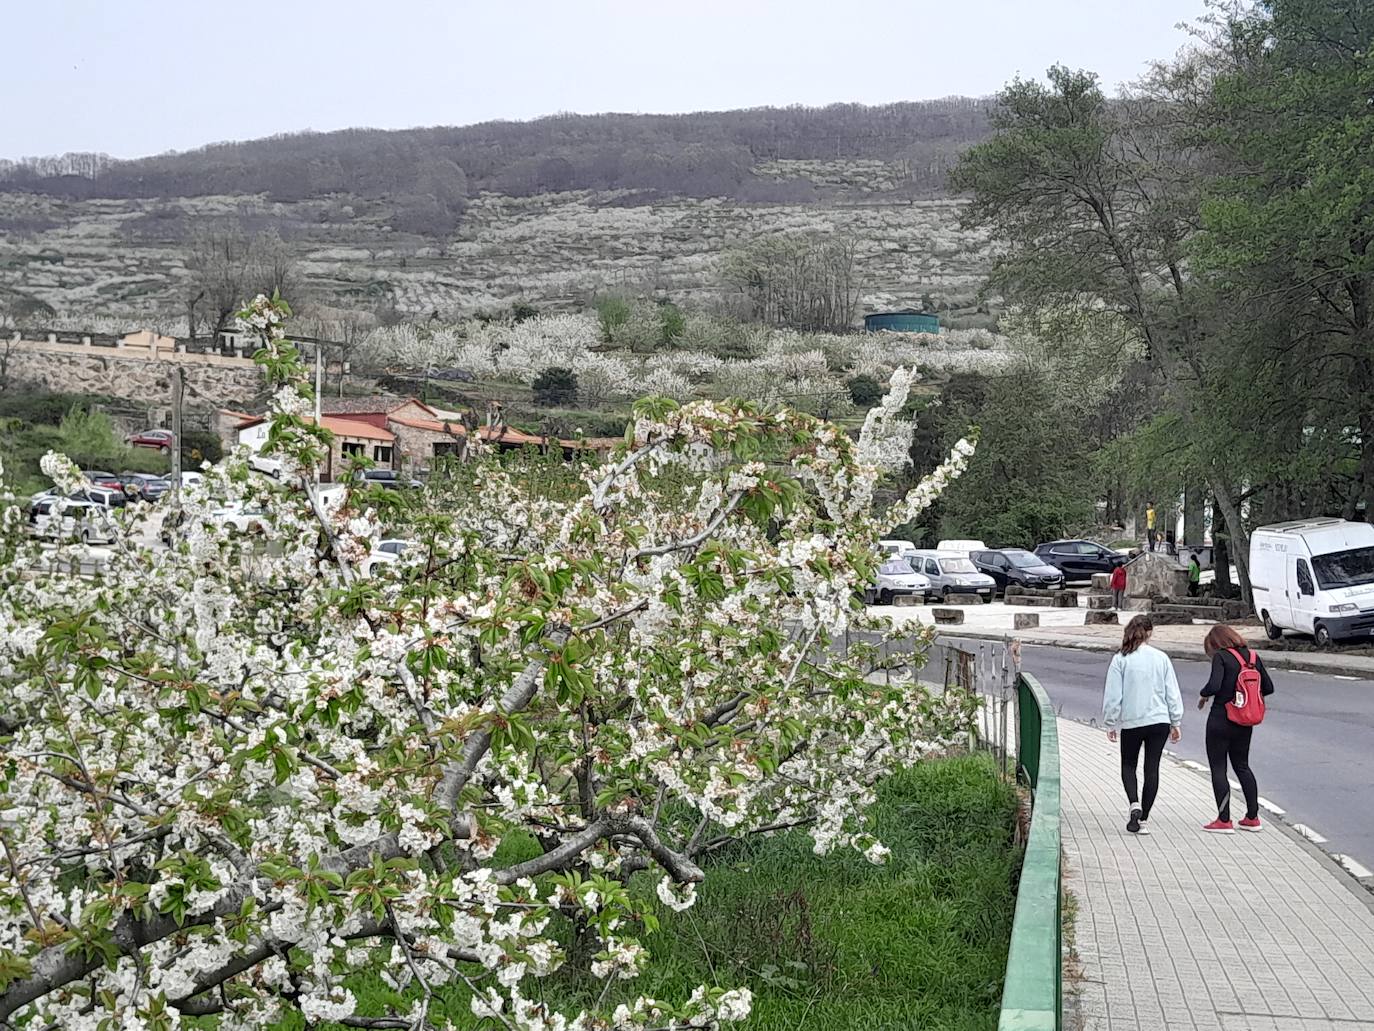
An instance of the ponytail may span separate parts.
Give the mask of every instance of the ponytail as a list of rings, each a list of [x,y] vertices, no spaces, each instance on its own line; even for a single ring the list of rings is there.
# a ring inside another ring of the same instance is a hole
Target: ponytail
[[[1155,626],[1149,616],[1141,614],[1132,618],[1125,628],[1120,653],[1124,655],[1128,655],[1135,651],[1149,639]]]

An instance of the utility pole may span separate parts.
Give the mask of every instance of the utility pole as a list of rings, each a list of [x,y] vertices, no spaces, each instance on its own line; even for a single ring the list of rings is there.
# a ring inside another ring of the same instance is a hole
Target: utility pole
[[[173,439],[171,451],[173,506],[174,510],[180,510],[180,491],[182,483],[183,411],[183,399],[185,383],[182,365],[176,364],[172,380],[172,425]]]
[[[314,399],[314,419],[316,427],[322,426],[322,366],[321,362],[322,350],[321,343],[317,340],[314,346],[315,350],[315,376]],[[314,474],[314,479],[317,486],[321,481],[320,467],[316,464]],[[331,457],[327,460],[331,461],[332,469],[332,446],[331,448]]]

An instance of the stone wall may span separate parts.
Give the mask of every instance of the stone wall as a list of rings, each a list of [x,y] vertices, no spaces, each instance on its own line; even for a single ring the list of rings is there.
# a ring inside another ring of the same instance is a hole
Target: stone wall
[[[1187,569],[1166,553],[1158,552],[1143,552],[1127,565],[1127,596],[1134,598],[1152,598],[1158,596],[1183,596],[1187,594],[1188,577]]]
[[[9,390],[24,386],[60,392],[102,394],[148,406],[150,424],[163,425],[169,420],[172,402],[172,371],[179,365],[185,372],[184,412],[205,415],[214,407],[232,407],[253,410],[266,390],[262,370],[249,360],[197,361],[195,354],[153,359],[145,355],[124,355],[121,349],[68,347],[60,350],[41,346],[29,346],[26,341],[12,348],[8,364]]]

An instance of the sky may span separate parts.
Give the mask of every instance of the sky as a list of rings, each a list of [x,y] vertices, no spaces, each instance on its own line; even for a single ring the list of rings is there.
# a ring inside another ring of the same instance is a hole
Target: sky
[[[1094,70],[1111,89],[1140,76],[1150,60],[1169,57],[1187,41],[1179,25],[1203,13],[1201,0],[488,0],[0,0],[0,22],[8,42],[0,71],[0,158],[91,151],[132,157],[293,131],[467,124],[494,119],[525,119],[558,112],[670,112],[842,102],[878,103],[993,93],[1014,76],[1038,77],[1054,62]]]

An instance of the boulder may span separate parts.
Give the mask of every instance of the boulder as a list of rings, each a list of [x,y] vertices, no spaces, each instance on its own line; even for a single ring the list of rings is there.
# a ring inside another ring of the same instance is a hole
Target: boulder
[[[1106,611],[1114,609],[1113,598],[1109,595],[1089,595],[1086,600],[1088,610]]]
[[[952,593],[945,596],[945,603],[953,605],[979,605],[983,604],[982,598],[976,594],[960,594]]]
[[[1119,621],[1118,614],[1114,611],[1089,610],[1085,614],[1085,625],[1118,625]]]
[[[1026,629],[1039,627],[1040,623],[1040,618],[1038,613],[1015,613],[1013,616],[1013,623],[1014,629]]]
[[[932,609],[932,613],[934,620],[937,624],[948,625],[955,625],[964,623],[965,614],[961,609],[937,607]]]

